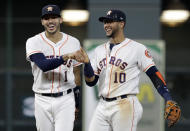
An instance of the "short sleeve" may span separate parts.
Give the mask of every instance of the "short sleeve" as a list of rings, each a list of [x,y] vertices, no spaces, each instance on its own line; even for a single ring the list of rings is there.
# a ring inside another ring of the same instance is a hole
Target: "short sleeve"
[[[36,46],[36,42],[34,38],[29,38],[26,42],[26,59],[30,61],[29,56],[36,53],[41,53],[42,52],[38,46]]]
[[[138,65],[142,71],[146,72],[149,68],[155,65],[155,64],[151,55],[147,48],[143,45],[139,47],[137,53],[138,51]]]
[[[97,55],[96,50],[94,50],[90,52],[89,55],[90,61],[95,74],[98,75],[99,75],[98,71],[97,62]]]

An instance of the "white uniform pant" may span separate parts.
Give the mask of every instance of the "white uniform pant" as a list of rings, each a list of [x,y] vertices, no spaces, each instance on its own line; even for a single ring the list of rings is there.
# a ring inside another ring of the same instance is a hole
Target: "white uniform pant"
[[[142,116],[143,110],[142,106],[139,101],[137,97],[134,95],[130,95],[126,98],[109,102],[106,101],[102,99],[101,98],[97,106],[93,116],[89,127],[89,131],[136,131],[137,127],[137,123],[138,123]]]
[[[37,94],[35,94],[35,115],[37,131],[73,131],[74,122],[75,116],[75,107],[74,94],[72,91],[71,93],[58,97],[52,97],[44,96]]]

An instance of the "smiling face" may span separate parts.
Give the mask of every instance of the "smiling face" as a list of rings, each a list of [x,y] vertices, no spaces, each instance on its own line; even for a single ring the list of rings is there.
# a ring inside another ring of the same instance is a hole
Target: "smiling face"
[[[107,38],[108,37],[112,37],[112,38],[117,36],[121,31],[123,32],[124,25],[123,22],[119,22],[111,20],[105,20],[103,21],[104,25],[104,29],[106,33]]]
[[[54,34],[59,31],[60,31],[60,24],[63,22],[61,17],[60,17],[56,15],[47,15],[45,16],[41,19],[42,26],[43,25],[45,29],[45,31],[49,34]]]

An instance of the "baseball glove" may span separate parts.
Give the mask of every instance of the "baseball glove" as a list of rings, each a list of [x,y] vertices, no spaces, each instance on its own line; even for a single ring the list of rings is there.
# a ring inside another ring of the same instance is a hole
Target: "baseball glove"
[[[181,110],[179,106],[176,102],[172,101],[167,101],[166,103],[165,112],[164,116],[167,121],[168,125],[168,127],[171,127],[176,124],[179,119],[181,114]]]

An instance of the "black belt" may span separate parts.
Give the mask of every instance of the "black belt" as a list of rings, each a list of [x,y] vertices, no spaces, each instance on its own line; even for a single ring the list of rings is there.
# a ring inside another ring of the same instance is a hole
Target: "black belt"
[[[68,89],[65,93],[61,92],[55,93],[37,93],[35,94],[39,94],[43,96],[54,97],[59,97],[64,95],[67,94],[71,93],[73,90],[72,89]]]
[[[127,97],[126,93],[125,95],[123,95],[116,97],[110,98],[106,98],[102,96],[100,97],[104,100],[110,102],[115,100],[127,98]]]

